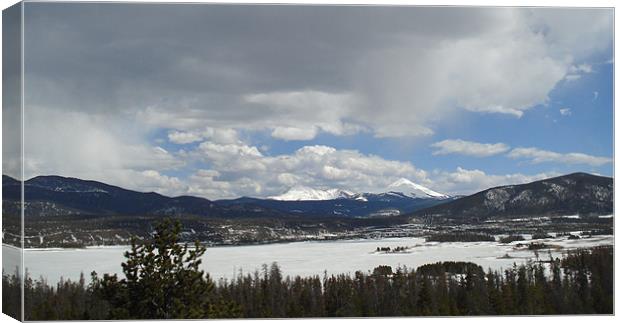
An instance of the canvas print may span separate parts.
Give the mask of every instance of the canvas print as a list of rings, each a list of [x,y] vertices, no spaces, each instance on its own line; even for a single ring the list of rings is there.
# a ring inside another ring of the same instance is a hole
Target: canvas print
[[[613,210],[613,8],[540,7],[280,5],[101,2],[21,2],[3,10],[2,312],[19,320],[111,320],[164,319],[613,314],[614,215]]]

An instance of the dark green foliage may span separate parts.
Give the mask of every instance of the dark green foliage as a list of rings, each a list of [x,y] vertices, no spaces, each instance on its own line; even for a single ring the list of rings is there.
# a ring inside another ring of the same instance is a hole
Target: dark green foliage
[[[469,272],[474,272],[478,275],[484,275],[484,271],[481,266],[475,264],[470,262],[458,262],[448,261],[446,262],[439,262],[432,264],[428,264],[418,267],[417,272],[418,274],[430,276],[439,276],[443,273],[454,274],[465,274]]]
[[[510,243],[516,241],[520,241],[527,240],[521,235],[510,235],[506,237],[500,238],[500,242],[505,244]]]
[[[538,242],[533,242],[526,245],[528,246],[528,250],[532,250],[549,249],[550,247],[550,246],[544,243]]]
[[[532,239],[545,239],[552,238],[552,236],[551,236],[545,232],[537,232],[532,235]]]
[[[613,228],[608,228],[604,229],[600,229],[583,232],[583,234],[588,236],[605,235],[613,235]]]
[[[166,219],[157,225],[155,234],[152,241],[138,244],[133,238],[131,250],[125,253],[126,261],[122,266],[125,278],[119,280],[117,275],[106,275],[99,281],[94,277],[97,293],[110,304],[110,319],[146,319],[197,318],[207,317],[210,306],[210,296],[214,285],[209,276],[199,269],[201,262],[200,258],[207,249],[197,241],[191,249],[188,244],[179,244],[179,237],[181,230],[181,223]]]
[[[135,291],[123,290],[125,285],[114,276],[108,276],[107,280],[94,278],[90,285],[86,286],[83,278],[78,282],[61,282],[55,289],[40,281],[34,282],[28,278],[26,286],[28,320],[57,319],[96,319],[109,318],[119,314],[130,316],[145,310],[152,310],[156,313],[169,306],[168,317],[179,318],[200,314],[202,318],[217,317],[223,318],[238,317],[258,318],[267,317],[339,317],[449,315],[536,315],[559,314],[613,314],[613,246],[569,251],[563,259],[551,258],[547,261],[531,262],[502,271],[485,271],[476,264],[464,262],[442,262],[421,266],[415,270],[381,266],[368,273],[358,271],[353,276],[344,274],[307,277],[284,277],[276,264],[265,266],[261,272],[237,276],[230,282],[223,280],[215,284],[198,284],[211,291],[205,294],[190,287],[190,294],[203,300],[183,300],[189,303],[181,305],[175,302],[167,302],[161,308],[139,303],[145,296]],[[17,282],[11,276],[3,275],[3,285],[12,289]],[[132,302],[134,309],[119,303],[121,300]],[[141,300],[128,300],[124,293],[132,295]],[[101,285],[116,286],[111,289],[114,293],[106,294],[110,289]],[[171,290],[173,297],[183,297]],[[157,291],[148,291],[149,295],[157,295]],[[201,307],[188,309],[189,304]],[[167,290],[165,283],[160,290]],[[140,278],[132,280],[140,284]]]
[[[107,318],[110,311],[109,304],[98,296],[93,286],[93,282],[87,286],[83,274],[77,282],[62,279],[54,286],[48,285],[45,280],[41,279],[35,281],[31,277],[27,275],[24,284],[24,288],[25,306],[24,311],[26,320],[66,320],[101,319]]]
[[[375,268],[374,267],[373,274],[375,276],[383,276],[387,277],[392,276],[393,272],[392,271],[392,267],[390,266],[382,265]]]
[[[411,248],[403,246],[402,246],[398,246],[394,248],[388,247],[378,247],[376,248],[376,252],[391,253],[401,253],[406,252]]]
[[[15,273],[11,275],[6,274],[3,268],[2,278],[3,276],[2,285],[2,309],[3,313],[17,320],[21,320],[21,284],[19,272],[18,267],[15,268]]]
[[[442,242],[467,242],[490,241],[495,241],[494,236],[486,234],[481,233],[463,232],[454,232],[450,233],[443,233],[433,234],[426,238],[427,242],[433,241]]]

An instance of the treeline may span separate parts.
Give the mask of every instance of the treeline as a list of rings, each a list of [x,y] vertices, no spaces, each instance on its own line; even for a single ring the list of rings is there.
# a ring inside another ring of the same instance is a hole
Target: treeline
[[[392,248],[388,246],[389,247],[377,247],[375,252],[392,253],[400,253],[408,251],[411,247],[402,246],[398,246],[394,248]]]
[[[527,240],[521,235],[511,235],[504,237],[500,238],[500,243],[508,244],[509,243],[516,241],[520,241]]]
[[[472,242],[489,241],[493,242],[496,241],[494,236],[487,234],[482,233],[464,232],[452,232],[450,233],[439,233],[430,235],[426,239],[427,242]]]
[[[278,317],[326,317],[402,316],[437,315],[521,315],[613,313],[613,247],[598,247],[593,249],[573,251],[563,258],[513,267],[502,272],[484,270],[473,263],[447,262],[425,265],[413,270],[380,266],[371,273],[357,272],[353,275],[339,275],[285,278],[277,265],[264,266],[262,271],[237,277],[231,281],[222,280],[214,284],[207,276],[201,298],[171,318],[193,318],[191,306],[199,306],[202,318],[220,318],[240,317],[255,318]],[[33,281],[28,277],[25,287],[26,320],[75,319],[160,318],[145,311],[138,317],[132,316],[130,304],[116,303],[113,295],[106,295],[100,280],[94,279],[87,285],[82,277],[79,282],[61,281],[53,288],[41,280]],[[4,291],[15,290],[18,282],[14,277],[3,275]],[[150,302],[148,290],[132,296]]]
[[[403,268],[392,269],[386,266],[377,267],[372,273],[357,272],[352,276],[346,275],[318,276],[306,278],[283,278],[279,268],[273,264],[269,270],[265,267],[262,273],[237,278],[231,282],[220,282],[217,289],[218,296],[240,305],[244,317],[295,317],[344,316],[348,317],[371,316],[467,315],[532,315],[557,314],[613,313],[613,249],[609,247],[600,247],[590,250],[573,251],[563,259],[554,259],[546,263],[541,262],[515,266],[503,272],[493,271],[484,272],[481,267],[471,263],[445,262],[422,266],[414,270]],[[548,263],[549,274],[545,274],[545,267]]]
[[[201,259],[206,249],[197,241],[193,247],[180,243],[181,224],[166,220],[157,226],[153,239],[146,241],[132,240],[131,250],[125,253],[126,261],[121,264],[125,277],[105,274],[101,277],[92,272],[89,284],[83,276],[77,282],[62,280],[53,287],[43,279],[35,280],[27,276],[24,281],[25,320],[183,319],[217,318],[338,317],[444,315],[515,315],[613,313],[613,246],[571,251],[561,259],[532,262],[502,271],[486,271],[476,264],[460,262],[443,262],[421,266],[415,270],[404,267],[394,269],[389,266],[380,266],[367,273],[359,271],[352,275],[343,274],[306,277],[285,277],[277,264],[264,265],[262,271],[238,276],[230,281],[222,280],[215,282],[200,269]],[[8,275],[3,272],[3,306],[6,314],[18,318],[20,281],[15,275]]]

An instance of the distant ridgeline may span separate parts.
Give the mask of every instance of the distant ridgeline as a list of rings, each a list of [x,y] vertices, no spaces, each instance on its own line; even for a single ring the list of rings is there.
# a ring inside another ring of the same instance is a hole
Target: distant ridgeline
[[[170,197],[155,193],[138,192],[98,182],[58,176],[40,176],[25,181],[25,247],[78,247],[90,245],[108,245],[127,244],[131,235],[146,237],[150,234],[152,222],[165,217],[180,218],[185,228],[187,239],[213,242],[219,244],[248,244],[303,240],[310,235],[322,240],[341,237],[356,238],[355,233],[370,228],[393,228],[399,225],[441,220],[475,223],[482,219],[509,217],[533,217],[561,215],[613,214],[613,178],[576,173],[525,184],[496,187],[466,197],[453,197],[432,191],[409,181],[401,180],[388,188],[402,190],[383,193],[351,193],[343,191],[311,192],[314,196],[327,196],[334,199],[301,200],[265,199],[244,197],[232,200],[211,201],[204,198],[188,196]],[[20,214],[21,182],[3,175],[3,211],[5,215]],[[19,245],[19,216],[5,218],[4,243]],[[609,222],[613,219],[600,219]]]
[[[204,198],[188,196],[170,197],[155,193],[138,192],[94,181],[56,176],[39,176],[25,181],[26,216],[89,215],[193,215],[228,218],[247,217],[281,217],[292,216],[353,217],[390,216],[409,214],[414,216],[427,215],[440,215],[450,217],[463,217],[472,216],[481,217],[525,215],[611,214],[613,210],[613,178],[580,173],[546,179],[526,184],[503,186],[488,189],[472,195],[458,198],[444,195],[419,197],[395,192],[374,194],[368,193],[345,195],[333,199],[321,200],[288,200],[264,199],[244,197],[232,200],[211,201]],[[5,208],[12,208],[21,199],[20,182],[4,174],[3,179],[3,199],[6,203]]]
[[[446,202],[455,199],[445,195],[411,195],[400,192],[391,192],[375,194],[369,193],[344,195],[322,200],[294,200],[264,199],[246,197],[230,200],[211,201],[204,198],[188,196],[168,197],[152,192],[148,193],[138,192],[94,181],[56,176],[38,176],[24,182],[26,201],[26,216],[88,215],[193,215],[224,218],[253,217],[285,217],[289,216],[336,217],[358,217],[391,216],[412,212],[416,210]],[[21,197],[20,182],[4,174],[3,179],[3,199],[8,202],[6,208],[14,207]]]
[[[613,179],[584,173],[575,173],[568,175],[546,179],[525,184],[502,186],[488,189],[481,192],[439,205],[416,211],[413,216],[435,216],[464,218],[469,217],[484,218],[506,216],[526,216],[588,214],[596,214],[601,215],[613,213]]]

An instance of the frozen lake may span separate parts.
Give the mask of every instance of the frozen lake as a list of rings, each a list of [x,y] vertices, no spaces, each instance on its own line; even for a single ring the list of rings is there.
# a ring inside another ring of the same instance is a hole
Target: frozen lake
[[[351,274],[358,270],[368,271],[379,265],[404,266],[415,268],[421,265],[441,261],[468,261],[476,263],[485,268],[501,269],[510,267],[515,263],[522,263],[535,257],[532,251],[515,249],[516,242],[507,245],[494,242],[425,243],[423,238],[388,238],[373,240],[344,240],[317,242],[318,241],[246,246],[221,246],[208,248],[203,260],[203,268],[214,278],[231,278],[241,270],[246,274],[261,269],[262,264],[278,263],[285,275],[322,275],[325,270],[329,274],[347,273]],[[33,278],[45,277],[49,283],[55,283],[62,277],[76,280],[82,271],[88,280],[91,271],[96,271],[101,277],[103,273],[122,273],[120,263],[124,261],[123,254],[127,246],[97,247],[81,249],[29,249],[24,252],[25,267]],[[561,250],[552,252],[554,256],[561,256],[562,250],[601,245],[613,245],[613,236],[597,236],[578,240],[567,240],[566,237],[537,240],[549,244],[563,246]],[[15,263],[20,255],[18,249],[8,246],[3,246],[3,269],[7,272],[14,272],[15,268],[7,268]],[[388,254],[375,252],[377,247],[389,247],[394,248],[398,246],[412,247],[408,253],[396,253]],[[541,259],[548,259],[548,252],[543,249],[539,254]],[[510,255],[512,259],[499,258],[506,254]]]

